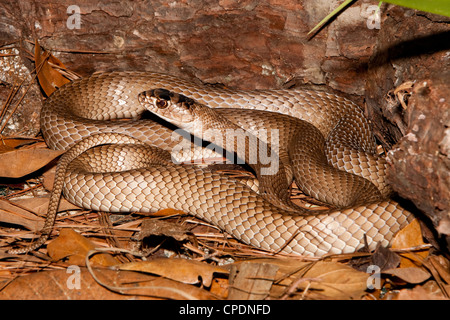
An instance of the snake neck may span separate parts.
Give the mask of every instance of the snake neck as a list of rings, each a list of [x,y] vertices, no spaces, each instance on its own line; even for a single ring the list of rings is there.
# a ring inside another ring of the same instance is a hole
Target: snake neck
[[[196,105],[192,111],[195,115],[195,120],[188,126],[182,128],[185,129],[192,128],[192,134],[215,144],[224,150],[230,152],[237,157],[232,160],[238,163],[245,162],[254,172],[259,182],[259,192],[268,201],[279,208],[290,211],[298,211],[300,208],[291,202],[288,191],[290,182],[287,177],[286,169],[278,154],[272,148],[270,144],[260,139],[255,135],[245,130],[214,110],[202,105]]]

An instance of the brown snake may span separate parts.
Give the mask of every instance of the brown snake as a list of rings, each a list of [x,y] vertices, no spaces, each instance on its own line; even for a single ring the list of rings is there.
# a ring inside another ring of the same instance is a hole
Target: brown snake
[[[152,211],[169,207],[182,210],[214,224],[243,242],[270,251],[320,256],[327,253],[353,252],[366,242],[372,249],[377,242],[387,245],[394,234],[411,220],[412,215],[393,200],[383,200],[390,192],[385,182],[385,161],[375,155],[375,143],[368,124],[361,110],[349,100],[326,92],[303,90],[278,90],[236,91],[200,85],[163,74],[132,72],[114,72],[99,74],[67,84],[56,92],[47,100],[41,113],[41,128],[47,143],[53,149],[71,149],[60,159],[46,222],[41,237],[28,248],[14,249],[13,253],[22,253],[38,248],[46,241],[54,222],[61,190],[70,202],[90,209],[115,212]],[[165,101],[175,105],[206,105],[213,108],[219,119],[228,117],[232,126],[241,126],[249,132],[257,123],[281,130],[282,139],[285,131],[298,130],[290,145],[285,147],[280,139],[280,172],[276,179],[271,178],[262,184],[263,193],[269,193],[268,199],[235,180],[207,170],[190,166],[172,165],[169,152],[179,145],[179,139],[172,139],[173,130],[151,120],[138,119],[144,108]],[[287,185],[290,165],[293,172],[305,176],[299,179],[307,190],[314,178],[320,182],[306,192],[342,208],[318,212],[302,210],[269,201],[272,185]],[[195,102],[174,94],[152,102],[152,98],[158,97],[158,92],[148,90],[162,88],[193,98]],[[366,178],[370,181],[328,167],[324,154],[329,156],[328,161],[336,167]],[[305,151],[299,155],[291,150],[295,143],[300,147],[306,143]],[[311,124],[285,116],[271,116],[263,111],[272,111],[304,120]],[[218,108],[242,108],[262,111],[230,111]],[[307,143],[310,134],[318,139],[319,143]],[[105,121],[116,118],[135,118],[128,121]],[[252,121],[252,113],[260,113],[259,120]],[[119,145],[91,148],[99,145],[115,143]]]

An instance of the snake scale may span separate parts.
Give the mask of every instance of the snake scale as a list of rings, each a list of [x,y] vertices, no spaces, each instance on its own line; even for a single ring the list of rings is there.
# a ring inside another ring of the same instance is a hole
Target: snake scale
[[[23,253],[41,246],[46,240],[52,228],[61,191],[70,202],[89,209],[115,212],[154,211],[170,207],[187,212],[211,223],[243,242],[269,251],[319,256],[329,253],[346,253],[355,251],[366,243],[372,248],[378,243],[387,245],[394,235],[412,219],[412,214],[387,197],[391,192],[385,182],[386,162],[375,154],[376,145],[367,120],[357,105],[340,96],[320,91],[298,89],[241,91],[201,85],[194,82],[163,74],[146,72],[113,72],[97,74],[66,84],[47,99],[41,112],[41,127],[45,140],[50,148],[68,150],[60,159],[46,222],[40,238],[27,248],[14,249],[16,253]],[[280,158],[286,165],[286,173],[264,186],[270,194],[270,184],[279,181],[282,186],[289,182],[288,168],[292,165],[295,175],[305,173],[305,178],[299,178],[306,188],[315,177],[317,186],[308,191],[311,195],[335,204],[337,208],[316,212],[277,205],[232,178],[198,167],[173,164],[173,156],[183,161],[183,156],[170,154],[179,143],[179,139],[174,139],[174,129],[149,119],[140,119],[141,115],[150,104],[143,94],[157,88],[168,90],[175,105],[185,96],[195,100],[193,103],[208,107],[222,119],[251,132],[257,124],[281,130]],[[337,169],[322,169],[322,164],[312,169],[303,164],[302,156],[296,156],[292,146],[283,146],[285,136],[282,129],[296,127],[300,133],[294,140],[315,163],[323,162],[323,154],[328,155],[328,164],[348,172],[343,174],[344,185],[334,186],[334,181],[323,170],[341,177]],[[308,142],[304,128],[312,126],[313,135],[321,142]],[[357,192],[358,196],[341,201],[339,194],[350,194]],[[119,118],[131,118],[125,121],[108,121]],[[348,179],[357,181],[356,188],[354,183],[345,184]],[[264,115],[252,121],[253,114]]]

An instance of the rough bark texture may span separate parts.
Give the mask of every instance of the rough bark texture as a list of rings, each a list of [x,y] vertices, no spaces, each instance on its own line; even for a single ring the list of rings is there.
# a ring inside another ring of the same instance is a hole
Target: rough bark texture
[[[15,26],[14,37],[38,37],[42,45],[55,51],[66,64],[83,75],[102,70],[155,70],[197,78],[207,83],[219,83],[242,88],[274,88],[296,78],[300,83],[327,84],[342,91],[361,95],[364,91],[364,77],[356,77],[370,57],[378,30],[366,28],[366,13],[369,3],[365,2],[350,8],[329,27],[327,32],[320,33],[309,41],[306,33],[337,4],[333,1],[257,0],[234,1],[230,0],[148,1],[76,1],[81,13],[79,28],[69,29],[67,24],[71,16],[66,10],[74,2],[70,0],[57,1],[47,0],[43,1],[11,1],[1,7],[2,11],[8,11],[3,23]],[[96,51],[103,54],[83,54],[76,51]]]
[[[79,0],[9,1],[5,0],[0,3],[0,37],[2,44],[21,39],[23,64],[31,70],[33,65],[25,56],[23,48],[33,48],[23,40],[37,39],[71,69],[84,76],[97,71],[120,70],[143,70],[164,72],[209,83],[244,89],[257,88],[275,88],[305,85],[339,91],[361,103],[367,101],[366,110],[379,139],[389,151],[392,186],[404,197],[410,199],[429,216],[442,233],[448,234],[449,196],[449,152],[448,77],[450,32],[449,19],[395,6],[382,6],[381,30],[369,28],[372,1],[358,1],[312,39],[308,39],[307,32],[341,2],[326,0],[225,0],[93,1]],[[37,115],[39,110],[27,111],[23,109],[9,133],[20,132],[28,123],[38,132]],[[405,103],[406,109],[396,102],[391,91],[408,81],[415,82],[415,87],[407,92],[411,99]],[[77,27],[76,12],[69,9],[74,3],[81,10]]]
[[[385,13],[390,16],[385,20],[377,38],[377,45],[369,63],[365,94],[368,112],[378,137],[387,149],[391,149],[387,158],[390,165],[389,179],[392,186],[402,197],[409,199],[429,217],[439,232],[446,235],[450,234],[450,121],[450,58],[449,54],[450,44],[450,19],[439,16],[417,12],[397,7],[392,7]],[[398,96],[394,94],[394,89],[403,87]],[[403,105],[398,100],[399,95]]]
[[[429,216],[439,232],[446,234],[450,234],[450,142],[450,106],[448,98],[450,94],[449,82],[450,72],[445,72],[445,77],[421,80],[416,83],[405,114],[405,119],[408,124],[406,134],[388,154],[388,161],[391,166],[390,177],[390,183],[400,195],[413,201],[415,205]]]

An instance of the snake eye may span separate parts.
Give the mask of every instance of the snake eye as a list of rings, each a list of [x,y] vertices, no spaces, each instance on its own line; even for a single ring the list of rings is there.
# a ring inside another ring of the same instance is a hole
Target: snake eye
[[[163,109],[167,108],[168,104],[168,101],[166,100],[160,99],[159,98],[156,102],[157,107],[161,109]]]

